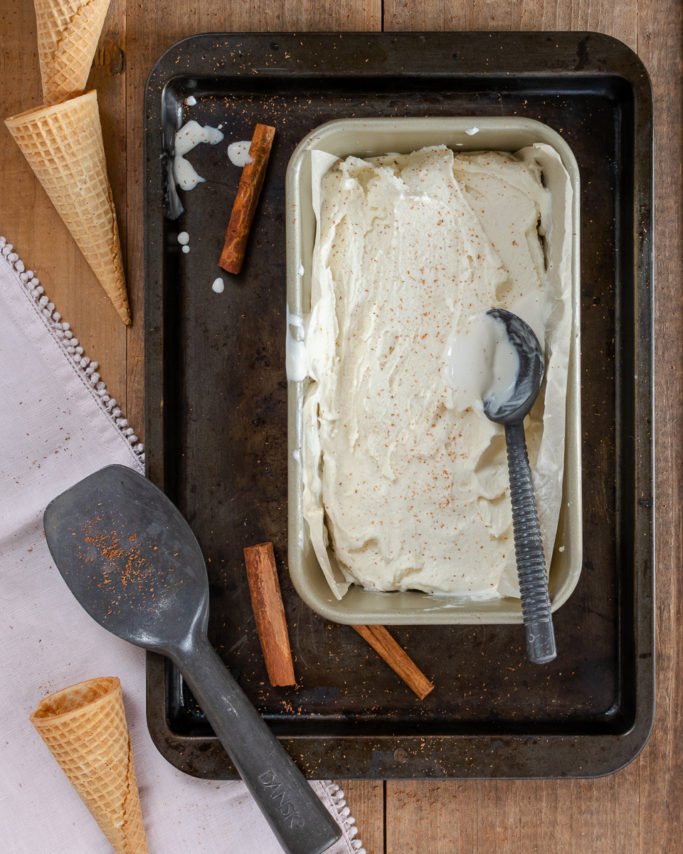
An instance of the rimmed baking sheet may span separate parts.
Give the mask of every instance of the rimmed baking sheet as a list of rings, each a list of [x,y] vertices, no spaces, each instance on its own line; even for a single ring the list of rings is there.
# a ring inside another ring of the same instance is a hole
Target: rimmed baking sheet
[[[173,498],[194,529],[207,558],[211,584],[211,639],[231,670],[305,773],[313,777],[491,777],[595,776],[613,771],[634,757],[648,738],[653,712],[652,277],[652,101],[647,74],[633,53],[614,39],[589,33],[401,34],[214,34],[194,37],[175,46],[160,59],[149,78],[145,106],[146,386],[148,475]],[[313,613],[294,592],[287,574],[287,456],[285,348],[285,169],[297,142],[325,120],[348,116],[524,116],[544,122],[563,136],[576,156],[581,176],[581,271],[583,565],[578,587],[556,615],[559,659],[541,668],[527,663],[520,626],[400,626],[393,632],[437,687],[419,702],[349,627],[330,624]],[[153,738],[167,759],[189,773],[218,779],[236,774],[173,667],[152,654],[148,659],[148,719]],[[226,160],[227,142],[249,138],[259,120],[277,127],[275,145],[243,272],[216,295],[211,288],[240,171]],[[271,539],[280,568],[299,686],[293,689],[270,688],[253,623],[241,548]],[[178,220],[164,217],[167,165],[174,130],[189,118],[224,129],[225,144],[199,147],[187,156],[207,181],[181,197],[186,210]],[[183,254],[176,238],[182,230],[190,234],[191,253]]]

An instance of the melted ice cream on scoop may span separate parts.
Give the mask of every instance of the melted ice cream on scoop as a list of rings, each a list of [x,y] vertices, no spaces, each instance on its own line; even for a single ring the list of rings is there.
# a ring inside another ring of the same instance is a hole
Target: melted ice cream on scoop
[[[521,422],[531,409],[539,393],[544,374],[543,354],[539,343],[532,329],[520,318],[511,312],[500,309],[492,309],[485,315],[494,322],[496,333],[491,371],[483,399],[484,412],[492,421],[503,424]]]

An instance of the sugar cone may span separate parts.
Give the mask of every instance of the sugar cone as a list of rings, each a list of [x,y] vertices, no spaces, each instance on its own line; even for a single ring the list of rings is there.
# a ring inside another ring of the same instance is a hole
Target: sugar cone
[[[115,210],[108,180],[96,92],[94,91],[57,105],[36,108],[6,119],[7,126],[120,316],[126,325],[131,323]]]
[[[143,854],[147,849],[129,735],[126,723],[120,680],[115,677],[104,677],[80,683],[51,695],[42,700],[30,719],[115,850],[119,854]]]
[[[34,0],[36,14],[38,47],[44,100],[45,105],[55,104],[82,93],[85,88],[110,0]]]

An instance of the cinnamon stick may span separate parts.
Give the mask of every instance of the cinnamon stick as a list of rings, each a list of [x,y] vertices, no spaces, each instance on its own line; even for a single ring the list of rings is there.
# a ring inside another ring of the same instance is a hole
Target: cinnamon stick
[[[421,700],[434,689],[434,684],[428,679],[391,635],[386,628],[380,625],[354,625],[352,627],[406,683]]]
[[[295,677],[283,603],[278,578],[272,543],[267,542],[243,549],[253,612],[269,679],[273,686],[286,686],[295,684]]]
[[[218,266],[230,273],[238,274],[241,269],[246,249],[249,233],[263,184],[276,128],[257,123],[251,142],[249,153],[251,161],[244,166],[225,236],[224,245]]]

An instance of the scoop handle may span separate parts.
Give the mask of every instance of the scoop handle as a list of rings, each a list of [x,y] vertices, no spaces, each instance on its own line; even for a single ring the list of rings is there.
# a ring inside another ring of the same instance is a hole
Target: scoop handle
[[[204,634],[200,634],[182,648],[167,651],[179,668],[211,725],[284,850],[289,854],[319,854],[331,846],[341,835],[340,829],[291,759],[227,669]]]
[[[525,439],[523,421],[505,425],[515,550],[526,638],[527,653],[530,661],[541,664],[552,661],[557,656],[546,572],[546,565]]]

